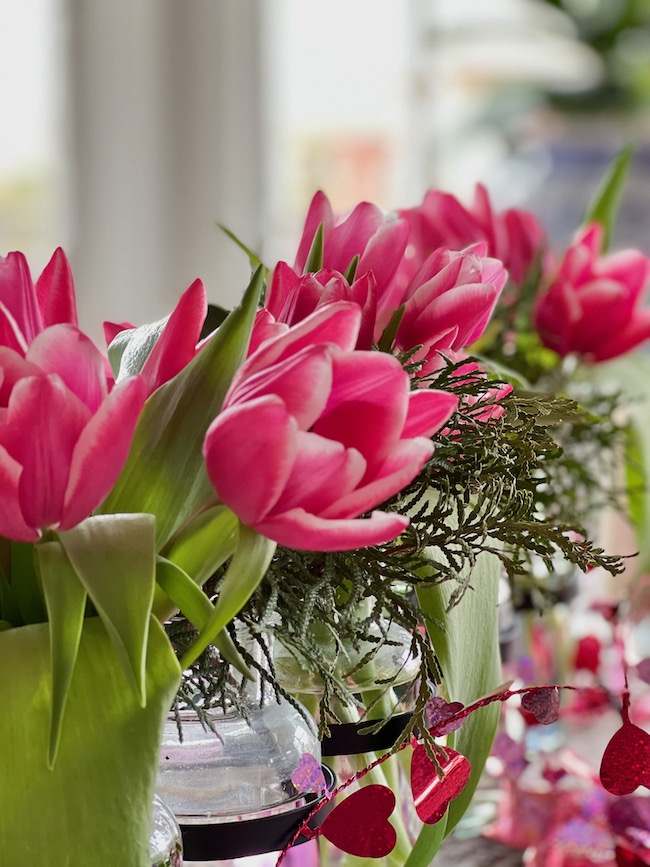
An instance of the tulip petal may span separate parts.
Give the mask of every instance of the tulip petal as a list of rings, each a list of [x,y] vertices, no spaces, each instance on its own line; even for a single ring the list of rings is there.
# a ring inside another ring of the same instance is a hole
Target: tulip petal
[[[183,294],[175,308],[167,320],[158,339],[143,365],[141,371],[147,386],[147,393],[151,394],[157,388],[177,375],[194,357],[208,309],[206,293],[202,281],[197,278]]]
[[[303,272],[315,234],[320,224],[323,224],[325,235],[327,236],[334,220],[332,209],[328,199],[322,191],[317,191],[310,204],[306,218],[301,239],[298,250],[294,267],[299,274]]]
[[[479,284],[457,286],[432,301],[416,318],[410,314],[409,303],[399,330],[400,340],[404,341],[408,334],[408,342],[412,346],[427,343],[431,334],[453,325],[459,326],[459,332],[452,348],[460,349],[475,341],[483,332],[498,298],[500,290],[492,284]]]
[[[312,428],[315,433],[343,443],[347,448],[354,448],[363,454],[370,466],[381,463],[391,448],[400,438],[408,410],[408,376],[395,358],[384,353],[358,351],[351,354],[338,353],[333,360],[333,383],[326,409]]]
[[[105,370],[105,358],[92,341],[75,326],[67,324],[58,324],[45,329],[34,339],[27,352],[26,359],[48,374],[58,374],[68,389],[72,392],[93,412],[97,410],[107,393]]]
[[[366,512],[375,505],[383,502],[397,493],[412,481],[432,455],[434,447],[430,440],[423,438],[417,438],[410,440],[405,440],[397,445],[369,483],[342,497],[321,513],[324,518],[349,518]]]
[[[249,343],[248,354],[250,356],[263,344],[268,340],[283,334],[288,330],[289,326],[284,323],[276,322],[274,317],[265,307],[257,311]]]
[[[26,360],[20,353],[6,346],[0,346],[0,371],[1,375],[0,388],[0,407],[6,407],[12,390],[15,384],[23,377],[38,375],[43,372],[35,365]]]
[[[273,513],[281,513],[298,506],[311,513],[318,514],[355,488],[363,478],[366,470],[366,461],[356,449],[346,449],[342,444],[308,432],[299,432],[297,439],[297,453],[295,462],[290,476],[280,498],[273,509]]]
[[[590,352],[595,361],[601,361],[608,360],[623,354],[634,348],[644,341],[650,338],[650,310],[638,311],[625,328],[605,339]]]
[[[75,294],[73,277],[69,263],[63,250],[58,247],[35,284],[36,294],[44,325],[48,326],[60,323],[78,324]]]
[[[310,514],[299,507],[261,522],[254,527],[258,532],[284,546],[300,550],[335,551],[353,550],[390,541],[399,535],[408,525],[408,519],[398,514],[374,511],[369,518],[341,520],[324,519]]]
[[[387,305],[383,290],[388,287],[404,255],[408,241],[409,227],[407,220],[397,218],[385,221],[375,232],[363,251],[356,251],[361,253],[357,272],[360,277],[368,272],[372,271],[379,287],[382,291],[380,297],[382,307]],[[399,305],[395,303],[393,310]]]
[[[21,470],[20,464],[12,458],[4,447],[0,446],[0,536],[17,541],[30,542],[38,541],[39,535],[38,531],[26,523],[20,510],[18,489]]]
[[[253,400],[258,397],[271,394],[280,398],[284,404],[287,412],[295,418],[301,430],[308,430],[324,410],[332,385],[332,364],[330,348],[321,344],[308,347],[282,362],[252,376],[231,392],[229,400],[235,403]]]
[[[19,497],[24,518],[30,526],[40,528],[57,525],[61,517],[72,455],[78,438],[90,415],[86,408],[56,375],[45,377],[29,377],[18,382],[12,391],[7,414],[7,426],[0,431],[0,438],[9,451],[23,466],[19,484]]]
[[[281,494],[295,461],[297,425],[280,399],[272,396],[264,396],[244,405],[238,405],[222,411],[207,431],[203,449],[208,474],[219,498],[234,511],[244,524],[254,526],[271,510]]]
[[[350,302],[334,302],[322,306],[301,322],[295,325],[288,331],[274,339],[268,341],[250,356],[235,376],[230,391],[234,391],[239,383],[258,371],[277,363],[285,358],[293,355],[304,348],[319,343],[332,343],[344,350],[351,350],[355,348],[361,320],[361,312],[357,304]]]
[[[407,417],[402,434],[402,439],[422,436],[431,437],[445,424],[458,406],[458,397],[448,392],[432,389],[423,389],[410,394]]]
[[[382,212],[377,206],[367,202],[362,202],[355,207],[348,217],[333,228],[329,234],[325,236],[324,263],[325,267],[333,268],[344,273],[355,256],[363,253],[370,240],[383,223],[384,219]]]
[[[134,431],[146,397],[145,384],[139,376],[122,381],[115,387],[86,425],[80,435],[73,451],[60,526],[60,530],[69,530],[87,517],[106,497],[116,481],[127,458]]]
[[[23,254],[18,252],[12,252],[6,257],[0,257],[0,303],[16,324],[20,332],[24,337],[28,345],[42,329],[43,323],[37,301],[36,294],[27,262]]]

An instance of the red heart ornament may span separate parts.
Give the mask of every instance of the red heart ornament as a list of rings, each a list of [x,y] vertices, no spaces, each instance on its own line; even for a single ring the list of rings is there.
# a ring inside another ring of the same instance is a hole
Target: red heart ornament
[[[630,795],[640,784],[650,788],[650,735],[630,722],[625,713],[622,726],[612,737],[606,748],[601,762],[600,777],[602,784],[606,790],[615,795]]]
[[[340,849],[352,855],[369,858],[379,858],[389,854],[394,848],[396,841],[396,832],[388,820],[395,807],[395,795],[388,787],[380,785],[372,785],[359,789],[338,804],[325,820],[319,829],[321,834]]]
[[[445,777],[439,777],[436,766],[429,757],[423,744],[419,744],[414,748],[411,765],[411,787],[417,815],[425,824],[434,824],[441,819],[448,807],[449,803],[461,793],[467,784],[472,766],[466,757],[452,749],[445,747],[444,752],[438,753],[438,760]]]

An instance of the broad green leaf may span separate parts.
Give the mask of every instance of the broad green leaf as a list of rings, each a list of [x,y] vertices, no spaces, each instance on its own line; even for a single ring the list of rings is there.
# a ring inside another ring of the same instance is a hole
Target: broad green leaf
[[[235,309],[190,363],[175,377],[156,391],[147,402],[137,426],[128,460],[113,490],[99,510],[103,513],[147,512],[155,515],[159,551],[163,548],[174,533],[188,521],[201,505],[215,495],[203,463],[202,444],[208,427],[219,411],[233,376],[244,360],[263,282],[262,272],[259,268],[247,289],[241,306]]]
[[[432,825],[424,825],[421,830],[405,863],[404,867],[429,867],[432,863],[433,859],[444,839],[446,834],[448,815],[448,810],[440,821]]]
[[[265,574],[276,547],[275,543],[246,526],[241,525],[238,545],[234,553],[220,587],[218,598],[210,619],[192,646],[181,659],[182,668],[189,667],[243,607],[257,587]]]
[[[114,864],[124,867],[148,866],[151,812],[162,727],[180,681],[180,667],[161,626],[152,620],[148,646],[146,707],[141,709],[101,620],[95,617],[86,619],[71,685],[56,765],[50,770],[47,764],[51,694],[50,642],[48,624],[33,625],[0,633],[0,682],[3,686],[2,712],[0,716],[0,850],[4,864],[40,867],[97,867]]]
[[[201,589],[183,569],[168,560],[158,556],[156,572],[157,583],[191,624],[199,630],[204,629],[213,612],[213,607],[209,599]],[[253,675],[237,649],[228,632],[224,628],[216,637],[213,642],[220,652],[223,658],[249,679],[254,679]]]
[[[109,633],[116,651],[142,702],[145,700],[145,677],[146,649],[155,582],[155,520],[151,514],[116,514],[90,517],[76,527],[59,534],[60,541],[74,569]]]
[[[620,456],[620,465],[613,468],[613,478],[603,480],[604,485],[610,486],[628,482],[628,500],[626,504],[626,516],[631,522],[635,536],[634,550],[629,550],[630,542],[618,529],[617,536],[624,536],[612,540],[616,548],[616,553],[627,555],[638,553],[636,557],[626,561],[626,578],[645,575],[650,567],[650,356],[641,352],[634,352],[608,362],[579,369],[580,381],[602,389],[619,391],[623,398],[621,410],[627,418],[628,432],[626,453]],[[615,519],[622,520],[620,516],[611,516]],[[618,581],[626,580],[620,575]]]
[[[36,545],[39,572],[47,609],[49,626],[52,679],[52,701],[48,763],[50,767],[54,766],[60,739],[65,710],[81,637],[86,605],[87,594],[59,541]]]
[[[225,506],[220,505],[208,508],[189,523],[173,538],[163,551],[164,557],[178,566],[200,587],[232,554],[238,541],[239,522],[235,515]],[[178,606],[173,604],[164,594],[162,586],[159,581],[154,598],[153,613],[162,622],[172,616]]]
[[[492,690],[501,682],[501,672],[498,639],[497,600],[501,564],[496,556],[485,553],[478,557],[471,576],[471,585],[457,605],[448,611],[455,584],[447,581],[431,588],[420,588],[417,594],[422,611],[433,619],[426,626],[444,675],[442,693],[448,701],[458,701],[467,704]],[[500,706],[496,704],[479,710],[471,715],[460,730],[447,737],[447,743],[467,757],[473,767],[470,779],[465,789],[451,804],[445,818],[445,830],[425,827],[414,849],[414,855],[407,862],[408,867],[425,867],[433,857],[443,838],[452,831],[468,807],[484,768],[498,724]],[[440,552],[432,552],[432,556],[440,557]]]
[[[324,228],[322,222],[318,227],[313,239],[305,265],[303,273],[305,274],[317,272],[323,268],[324,242]]]
[[[603,251],[608,248],[614,227],[623,191],[634,150],[633,145],[629,144],[611,162],[585,213],[583,224],[598,223],[602,226],[604,231],[603,242]]]
[[[34,548],[32,544],[27,543],[11,542],[11,583],[12,597],[19,609],[24,623],[37,623],[46,621],[46,612],[35,568],[34,557]]]

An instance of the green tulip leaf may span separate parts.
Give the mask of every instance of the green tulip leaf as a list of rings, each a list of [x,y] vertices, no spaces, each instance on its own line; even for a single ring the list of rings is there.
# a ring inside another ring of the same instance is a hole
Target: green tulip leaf
[[[155,391],[147,401],[137,426],[128,460],[115,486],[99,510],[103,513],[145,512],[155,514],[159,551],[214,493],[203,463],[202,446],[206,431],[220,409],[233,376],[246,357],[250,335],[263,283],[262,269],[258,269],[253,276],[241,305],[234,310],[188,365],[178,375]]]
[[[182,668],[188,668],[244,606],[264,577],[276,547],[275,543],[242,524],[240,528],[239,541],[219,589],[219,594],[216,604],[209,620],[194,643],[184,655],[181,661]]]
[[[201,589],[183,569],[168,560],[158,556],[156,572],[157,583],[190,623],[200,630],[205,628],[213,612],[213,607],[210,601]],[[239,671],[249,680],[254,679],[253,675],[231,638],[224,628],[215,638],[213,642],[225,660]]]
[[[471,573],[471,587],[466,591],[458,604],[448,611],[455,584],[448,581],[432,587],[420,587],[417,592],[420,607],[428,618],[427,629],[443,672],[442,694],[449,701],[459,701],[466,705],[500,685],[501,671],[498,638],[497,602],[501,563],[495,555],[481,553]],[[437,825],[424,826],[405,867],[428,867],[443,839],[452,831],[469,806],[491,748],[499,720],[499,706],[497,702],[472,713],[461,729],[448,736],[446,743],[467,757],[472,767],[470,779],[462,793],[452,801],[446,815]],[[439,552],[432,551],[432,558],[441,556]]]
[[[323,268],[324,244],[324,228],[322,222],[318,227],[313,239],[304,268],[303,274],[314,273]]]
[[[72,867],[97,867],[118,864],[122,867],[142,867],[150,864],[149,847],[153,797],[163,724],[180,681],[180,667],[161,626],[152,618],[147,651],[146,707],[142,708],[130,685],[103,624],[97,617],[86,618],[69,693],[56,764],[49,770],[46,757],[50,738],[51,671],[49,626],[43,623],[0,632],[0,682],[3,686],[2,712],[0,716],[0,780],[0,851],[5,864]]]
[[[603,228],[603,250],[607,250],[611,239],[634,149],[631,144],[620,151],[610,164],[586,211],[583,221],[583,226],[598,222]]]
[[[59,534],[60,541],[81,583],[87,592],[107,630],[117,653],[142,703],[145,699],[145,677],[146,649],[155,583],[155,518],[148,514],[116,514],[90,517],[76,527]]]
[[[52,676],[52,703],[48,760],[49,768],[54,766],[60,740],[65,710],[80,643],[86,607],[87,594],[59,541],[36,545],[39,573],[48,614]]]
[[[263,263],[260,257],[245,244],[238,236],[225,226],[218,223],[217,225],[219,229],[243,251],[247,256],[252,270],[255,270],[261,266],[262,266],[264,273],[264,277],[266,277],[268,273],[268,269],[264,267]]]

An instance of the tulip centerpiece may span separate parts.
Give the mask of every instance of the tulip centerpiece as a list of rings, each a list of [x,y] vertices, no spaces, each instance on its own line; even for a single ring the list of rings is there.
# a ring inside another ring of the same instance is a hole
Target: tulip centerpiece
[[[596,423],[568,398],[522,393],[469,352],[490,334],[490,320],[517,278],[539,264],[536,228],[524,214],[493,215],[482,192],[476,213],[467,215],[480,237],[424,241],[432,194],[421,209],[387,216],[367,202],[339,221],[322,193],[312,201],[294,264],[277,263],[265,287],[266,270],[258,263],[242,301],[211,334],[204,331],[208,306],[202,282],[192,283],[168,318],[140,328],[106,323],[107,356],[78,328],[71,268],[59,249],[35,284],[20,252],[0,261],[0,662],[4,692],[0,731],[0,851],[7,861],[76,867],[115,861],[127,867],[146,867],[154,785],[163,720],[177,695],[201,712],[213,701],[237,704],[244,681],[258,673],[281,695],[292,690],[270,666],[262,668],[239,637],[243,625],[272,661],[270,634],[321,684],[316,692],[321,731],[352,710],[361,718],[386,717],[394,705],[395,675],[383,680],[373,666],[377,650],[395,645],[391,624],[402,627],[420,667],[413,715],[397,747],[418,730],[435,751],[426,718],[437,684],[450,701],[469,703],[499,683],[496,607],[499,576],[531,581],[531,557],[620,571],[620,563],[587,540],[580,514],[547,508],[568,465],[552,434],[553,425]],[[450,741],[472,762],[472,777],[441,822],[423,828],[417,842],[401,831],[393,864],[427,864],[468,805],[490,746],[499,714],[486,705]],[[606,295],[624,271],[614,264],[596,298]],[[591,281],[577,254],[563,273]],[[453,201],[445,198],[436,231],[462,224],[444,214]],[[639,332],[635,321],[621,339],[627,344]],[[360,701],[357,688],[364,677],[372,687]],[[539,322],[552,319],[539,302]]]

